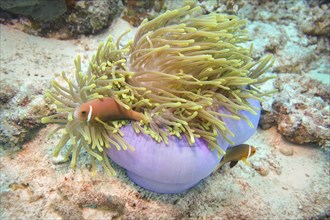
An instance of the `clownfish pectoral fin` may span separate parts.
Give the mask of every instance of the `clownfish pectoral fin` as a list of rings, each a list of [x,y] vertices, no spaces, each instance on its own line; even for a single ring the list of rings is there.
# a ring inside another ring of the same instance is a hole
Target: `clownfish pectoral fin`
[[[237,161],[231,161],[230,164],[230,168],[232,168],[239,162]]]
[[[246,159],[248,158],[243,158],[241,159],[247,166],[252,167],[250,161],[249,163]]]

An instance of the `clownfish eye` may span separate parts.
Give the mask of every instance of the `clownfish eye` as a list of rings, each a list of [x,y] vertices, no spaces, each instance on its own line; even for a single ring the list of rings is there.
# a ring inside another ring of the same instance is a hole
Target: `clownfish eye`
[[[86,111],[82,111],[81,113],[82,115],[86,115],[87,112]]]

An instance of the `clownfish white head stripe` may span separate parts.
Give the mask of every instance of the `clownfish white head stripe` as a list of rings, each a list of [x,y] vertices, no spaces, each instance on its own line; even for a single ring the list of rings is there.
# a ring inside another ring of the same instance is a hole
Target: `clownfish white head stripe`
[[[247,158],[249,158],[251,155],[252,148],[250,144],[249,146]]]
[[[88,113],[87,122],[89,122],[91,118],[93,109],[91,105],[90,104],[89,109],[90,109]]]

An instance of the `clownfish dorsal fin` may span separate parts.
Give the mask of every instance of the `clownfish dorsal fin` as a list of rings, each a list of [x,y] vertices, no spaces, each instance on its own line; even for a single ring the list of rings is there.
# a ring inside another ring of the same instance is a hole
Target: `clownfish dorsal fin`
[[[248,154],[246,158],[249,158],[251,155],[252,150],[252,146],[250,145],[249,144],[248,153]]]
[[[89,107],[89,111],[87,119],[87,124],[90,120],[92,115],[92,111],[93,109],[91,105]]]

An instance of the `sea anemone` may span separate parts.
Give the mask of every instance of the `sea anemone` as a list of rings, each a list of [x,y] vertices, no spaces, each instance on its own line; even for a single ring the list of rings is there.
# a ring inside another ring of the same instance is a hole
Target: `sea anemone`
[[[122,34],[114,43],[111,35],[105,43],[101,43],[96,53],[91,60],[87,72],[82,74],[80,56],[75,61],[76,70],[74,79],[70,79],[66,74],[62,73],[63,83],[53,80],[51,84],[53,88],[45,94],[57,107],[57,113],[42,119],[42,123],[59,123],[60,125],[55,131],[63,130],[63,134],[54,151],[54,157],[67,145],[65,160],[72,154],[71,167],[75,167],[79,152],[82,148],[90,155],[94,174],[97,160],[111,176],[116,174],[109,162],[107,153],[113,161],[126,168],[130,177],[140,185],[153,191],[171,193],[183,191],[194,185],[207,176],[215,169],[228,146],[240,144],[252,135],[256,128],[260,115],[259,102],[263,96],[268,94],[259,91],[257,85],[269,79],[268,77],[259,78],[271,65],[272,56],[267,56],[255,62],[251,57],[252,46],[248,50],[243,45],[248,39],[243,28],[246,22],[232,15],[218,14],[214,13],[203,15],[199,7],[193,8],[186,6],[176,10],[169,11],[150,21],[145,20],[138,29],[133,40],[121,47]],[[110,98],[123,109],[144,115],[140,120],[129,120],[121,118],[110,120],[106,117],[96,116],[86,110],[82,114],[89,114],[94,120],[82,120],[78,116],[80,106],[87,102]],[[132,151],[120,151],[128,149]]]

